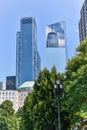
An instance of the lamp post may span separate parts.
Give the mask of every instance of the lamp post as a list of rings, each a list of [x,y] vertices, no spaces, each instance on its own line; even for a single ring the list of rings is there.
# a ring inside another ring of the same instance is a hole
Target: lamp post
[[[61,130],[60,123],[60,97],[62,96],[62,92],[63,86],[61,82],[59,81],[61,80],[56,80],[56,84],[54,86],[55,91],[58,96],[58,130]]]

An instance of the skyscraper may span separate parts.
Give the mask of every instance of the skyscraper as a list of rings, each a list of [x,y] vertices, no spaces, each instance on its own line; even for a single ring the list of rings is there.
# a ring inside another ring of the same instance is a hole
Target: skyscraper
[[[41,73],[40,72],[41,68],[41,58],[38,51],[37,52],[37,74]],[[37,75],[37,76],[38,76],[39,75]]]
[[[79,34],[80,42],[82,42],[87,36],[87,0],[85,0],[81,9],[80,14],[81,18],[80,16],[79,27]]]
[[[50,70],[54,65],[57,69],[58,71],[59,72],[63,72],[65,68],[66,64],[66,57],[67,59],[66,55],[67,57],[66,50],[66,46],[65,31],[65,22],[63,21],[59,22],[58,22],[47,26],[46,29],[46,42],[45,57],[45,64],[44,66]]]
[[[37,74],[38,76],[37,71],[37,29],[35,19],[31,17],[27,18],[22,18],[20,24],[21,28],[20,26],[20,32],[17,32],[17,41],[16,56],[16,87],[20,86],[23,83],[27,81],[33,81],[37,79]]]

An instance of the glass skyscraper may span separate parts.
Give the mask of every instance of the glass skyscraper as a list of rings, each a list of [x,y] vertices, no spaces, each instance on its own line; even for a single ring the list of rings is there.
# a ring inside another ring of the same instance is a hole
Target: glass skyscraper
[[[17,40],[16,55],[16,87],[18,87],[23,83],[27,81],[33,81],[37,79],[38,72],[37,71],[37,29],[35,19],[31,17],[27,18],[22,18],[20,24],[20,32],[17,32]]]
[[[67,56],[66,49],[66,45],[65,30],[65,22],[63,21],[59,22],[58,22],[47,26],[46,29],[46,43],[45,56],[44,67],[48,68],[49,70],[54,66],[57,68],[58,72],[63,72],[65,68],[66,64]]]
[[[37,50],[37,75],[38,73],[37,77],[39,75],[41,68],[41,58],[39,52]]]

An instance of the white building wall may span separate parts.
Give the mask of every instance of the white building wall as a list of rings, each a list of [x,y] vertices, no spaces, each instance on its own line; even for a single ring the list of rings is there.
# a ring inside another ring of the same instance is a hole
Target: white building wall
[[[19,92],[19,108],[22,108],[24,104],[25,99],[28,94],[28,91],[23,91]]]
[[[22,91],[18,92],[17,90],[0,90],[0,103],[1,105],[4,101],[9,100],[13,103],[13,107],[15,111],[16,112],[17,112],[19,108],[23,107],[24,103],[24,101],[27,95],[28,95],[28,91]]]
[[[18,91],[6,90],[1,90],[0,93],[0,104],[2,104],[2,102],[6,101],[4,100],[9,100],[13,103],[13,107],[15,111],[17,111],[19,107],[18,104]]]

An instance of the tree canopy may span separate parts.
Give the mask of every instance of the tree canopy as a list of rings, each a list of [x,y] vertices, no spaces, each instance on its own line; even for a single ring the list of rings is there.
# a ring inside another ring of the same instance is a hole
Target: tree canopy
[[[66,69],[65,77],[66,76],[65,82],[64,86],[65,84],[65,97],[66,101],[65,102],[65,106],[69,112],[69,117],[71,121],[71,124],[77,123],[85,118],[87,118],[87,39],[85,40],[79,45],[77,49],[76,48],[77,53],[70,61],[69,59]]]
[[[5,116],[9,116],[10,114],[10,116],[14,114],[13,103],[9,100],[7,100],[3,102],[0,106],[0,115]]]
[[[64,78],[63,74],[56,73],[58,72],[54,66],[50,71],[46,69],[40,72],[38,79],[35,83],[34,87],[34,91],[28,95],[25,101],[23,109],[23,115],[22,120],[24,121],[25,129],[26,130],[56,130],[58,126],[58,101],[56,95],[55,97],[54,89],[54,85],[57,78],[63,81],[64,79]],[[67,126],[65,129],[66,130],[68,129],[69,123],[68,124],[67,123],[67,118],[65,119],[64,121],[64,117],[68,115],[67,114],[64,110],[62,113],[61,111],[62,119],[63,121],[62,126],[66,125],[67,124]]]
[[[44,69],[44,70],[40,72],[38,79],[35,83],[34,87],[34,91],[28,95],[25,101],[22,113],[22,120],[24,124],[25,128],[24,130],[56,130],[58,125],[58,117],[57,110],[58,106],[57,101],[57,97],[55,96],[54,89],[54,85],[57,78],[59,78],[62,82],[64,86],[63,93],[63,95],[61,99],[61,129],[63,130],[67,130],[71,128],[69,127],[73,127],[78,124],[84,124],[80,122],[83,121],[86,117],[87,119],[87,39],[80,44],[76,50],[76,54],[77,53],[72,59],[68,61],[66,68],[66,70],[64,74],[57,73],[57,71],[55,67],[53,67],[51,71]]]
[[[3,130],[18,130],[19,128],[18,120],[17,119],[14,113],[13,104],[11,101],[7,100],[3,102],[0,106],[0,129]]]

